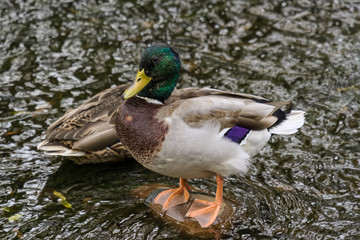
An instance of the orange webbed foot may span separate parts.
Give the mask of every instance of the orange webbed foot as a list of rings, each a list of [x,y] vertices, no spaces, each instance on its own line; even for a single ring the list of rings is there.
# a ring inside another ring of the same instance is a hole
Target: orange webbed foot
[[[180,178],[180,184],[179,188],[166,190],[158,194],[154,201],[155,204],[159,204],[163,206],[163,211],[166,211],[172,207],[182,204],[186,203],[188,202],[190,198],[190,194],[189,193],[190,187],[186,179],[184,179]]]
[[[197,199],[196,198],[188,211],[186,215],[186,217],[190,217],[195,219],[198,221],[202,228],[207,228],[211,226],[215,221],[219,213],[221,208],[222,202],[210,202],[202,200]]]
[[[201,226],[203,228],[207,228],[211,226],[215,221],[220,212],[221,207],[223,202],[223,178],[219,175],[217,175],[217,188],[215,200],[214,202],[211,202],[203,200],[195,199],[185,216],[190,217],[196,219]]]

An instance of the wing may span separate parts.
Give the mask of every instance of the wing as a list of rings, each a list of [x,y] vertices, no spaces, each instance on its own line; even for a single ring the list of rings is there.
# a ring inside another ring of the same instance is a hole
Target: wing
[[[189,125],[193,127],[198,127],[209,122],[215,122],[220,124],[222,129],[237,126],[244,127],[248,129],[259,130],[269,128],[280,122],[286,118],[286,113],[280,109],[284,107],[288,111],[290,110],[291,104],[290,102],[270,102],[263,98],[251,95],[225,92],[223,91],[209,89],[199,90],[198,91],[194,89],[186,94],[182,94],[178,99],[167,104],[167,107],[162,109],[157,116],[160,118],[165,118],[180,117]]]

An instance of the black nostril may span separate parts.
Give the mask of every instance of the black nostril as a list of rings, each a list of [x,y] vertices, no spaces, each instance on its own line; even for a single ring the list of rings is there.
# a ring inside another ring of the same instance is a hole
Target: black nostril
[[[140,78],[138,78],[137,81],[138,82],[142,79]]]

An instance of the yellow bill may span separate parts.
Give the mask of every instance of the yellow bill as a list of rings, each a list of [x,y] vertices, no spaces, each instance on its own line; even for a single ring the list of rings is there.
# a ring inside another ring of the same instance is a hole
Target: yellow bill
[[[135,81],[129,88],[124,91],[123,96],[124,99],[128,99],[135,96],[137,94],[152,80],[152,77],[148,77],[145,73],[143,68],[140,72],[139,70],[136,76]]]

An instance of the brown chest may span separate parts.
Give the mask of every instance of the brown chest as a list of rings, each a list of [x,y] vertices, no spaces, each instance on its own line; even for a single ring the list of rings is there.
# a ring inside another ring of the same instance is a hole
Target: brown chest
[[[162,105],[149,103],[143,99],[135,97],[127,100],[123,103],[119,109],[116,122],[116,129],[119,139],[126,147],[135,159],[141,163],[145,163],[151,160],[160,150],[168,130],[167,126],[164,122],[159,120],[155,117]]]

